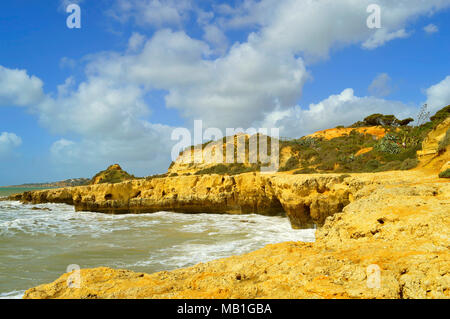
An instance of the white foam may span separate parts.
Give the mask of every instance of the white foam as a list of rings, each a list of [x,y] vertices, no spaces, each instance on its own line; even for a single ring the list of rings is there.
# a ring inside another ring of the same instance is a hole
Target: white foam
[[[17,284],[18,277],[12,277],[3,290],[26,287],[44,275],[49,276],[48,270],[33,265],[35,259],[43,265],[51,265],[56,279],[65,270],[68,264],[77,263],[83,268],[104,266],[117,267],[149,272],[174,269],[229,256],[247,253],[263,247],[268,244],[290,241],[314,242],[315,238],[315,230],[294,230],[286,217],[254,215],[186,214],[167,212],[148,214],[109,215],[89,212],[76,212],[72,206],[61,204],[49,204],[31,205],[8,201],[0,203],[0,239],[9,243],[0,248],[4,254],[5,274],[17,271],[23,281],[22,285]],[[22,291],[2,293],[5,298],[22,297]]]
[[[25,291],[26,290],[20,291],[15,291],[17,290],[5,293],[0,293],[0,299],[22,299],[24,295]]]

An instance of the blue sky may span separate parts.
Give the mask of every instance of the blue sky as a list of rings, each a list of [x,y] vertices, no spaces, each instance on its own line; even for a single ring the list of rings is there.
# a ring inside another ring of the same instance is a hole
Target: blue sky
[[[52,181],[75,177],[89,177],[110,164],[118,162],[131,173],[141,176],[164,172],[170,163],[171,133],[175,127],[191,127],[194,119],[203,119],[205,127],[279,127],[283,136],[299,137],[319,129],[350,124],[374,112],[395,114],[400,117],[415,116],[424,102],[434,111],[450,103],[450,18],[450,0],[371,1],[289,0],[234,1],[146,0],[56,1],[20,0],[3,4],[0,14],[0,185]],[[65,8],[69,3],[78,3],[81,10],[81,29],[68,29]],[[368,4],[379,3],[381,10],[381,29],[369,29],[366,24]]]

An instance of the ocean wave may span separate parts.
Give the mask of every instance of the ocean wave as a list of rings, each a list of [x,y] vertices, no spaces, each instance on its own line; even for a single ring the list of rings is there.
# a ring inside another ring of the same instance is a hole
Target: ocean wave
[[[25,290],[19,291],[15,290],[13,291],[4,293],[0,293],[0,299],[22,299],[23,296],[25,292]]]
[[[289,241],[313,242],[315,238],[315,230],[293,230],[288,219],[280,216],[209,214],[186,214],[163,211],[151,214],[110,215],[90,212],[75,212],[74,207],[63,204],[43,204],[35,205],[6,201],[0,203],[0,253],[2,257],[1,273],[8,275],[2,279],[2,291],[12,291],[0,295],[6,298],[21,297],[21,288],[28,288],[41,282],[42,278],[55,279],[65,272],[67,265],[78,264],[82,268],[92,268],[102,266],[131,269],[136,271],[153,272],[184,267],[221,258],[247,253],[271,244]]]

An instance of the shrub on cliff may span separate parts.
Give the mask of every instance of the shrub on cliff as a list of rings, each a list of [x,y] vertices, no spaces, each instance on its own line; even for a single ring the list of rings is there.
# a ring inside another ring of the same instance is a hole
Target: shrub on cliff
[[[446,133],[446,134],[443,139],[439,142],[438,149],[439,154],[442,154],[446,149],[449,144],[450,146],[450,129],[448,129]]]
[[[450,178],[450,169],[448,169],[444,171],[439,174],[439,177],[442,178]]]
[[[164,178],[168,176],[168,174],[166,173],[162,174],[157,174],[149,176],[145,178],[147,181],[157,178]]]
[[[224,175],[234,175],[251,172],[259,171],[260,169],[260,165],[258,164],[253,164],[249,166],[247,166],[241,163],[235,163],[233,164],[220,164],[216,165],[203,169],[199,170],[194,174],[196,175],[215,174]]]
[[[400,166],[400,170],[409,170],[415,168],[419,163],[418,159],[414,158],[409,158],[405,160],[404,160]]]
[[[353,125],[359,125],[359,126],[363,125],[370,126],[406,126],[415,120],[411,118],[409,118],[402,120],[397,119],[394,115],[385,115],[377,113],[378,114],[373,114],[365,118],[363,122],[358,122]]]
[[[110,166],[105,170],[98,173],[91,179],[90,184],[116,183],[119,183],[128,180],[135,179],[135,176],[129,174],[121,168],[118,164],[115,164]]]
[[[290,157],[284,166],[279,169],[279,171],[289,171],[294,169],[298,167],[299,163],[299,160],[295,157]]]
[[[435,127],[441,123],[448,117],[450,116],[450,105],[448,105],[440,110],[433,116],[429,120],[433,123],[433,127]]]
[[[410,124],[410,123],[414,121],[414,119],[412,118],[406,118],[408,119],[401,120],[397,120],[396,123],[397,125],[402,126],[406,126]]]
[[[374,147],[377,151],[392,154],[396,154],[400,153],[401,150],[397,138],[393,135],[388,134],[380,140]]]
[[[298,170],[293,173],[294,175],[301,174],[313,174],[318,172],[315,169],[311,168],[304,168],[299,170]]]

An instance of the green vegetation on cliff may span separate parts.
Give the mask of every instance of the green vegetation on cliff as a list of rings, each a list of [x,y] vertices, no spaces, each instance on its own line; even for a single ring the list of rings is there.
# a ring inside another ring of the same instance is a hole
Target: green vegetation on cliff
[[[91,179],[90,183],[91,185],[95,184],[110,183],[119,183],[128,180],[135,179],[135,176],[129,174],[121,168],[118,164],[115,164],[110,166],[105,170],[98,173]]]
[[[300,174],[342,172],[342,173],[375,172],[395,170],[406,170],[414,168],[418,165],[417,151],[421,150],[423,141],[429,132],[450,116],[450,105],[443,108],[430,118],[425,104],[419,114],[416,126],[408,125],[414,120],[410,118],[399,120],[394,115],[373,114],[347,128],[341,127],[336,129],[348,130],[348,134],[344,134],[330,139],[320,136],[314,137],[310,136],[289,140],[280,140],[280,154],[288,154],[289,158],[283,161],[279,171],[295,171],[295,174]],[[195,175],[212,174],[226,174],[231,175],[260,170],[260,164],[235,164],[221,164],[198,170]],[[356,130],[358,127],[380,126],[386,133],[382,138]],[[439,146],[442,150],[449,145],[450,133],[446,136]],[[248,158],[248,146],[246,142],[246,161]]]
[[[450,169],[448,169],[444,171],[439,174],[439,177],[442,178],[450,178]]]

